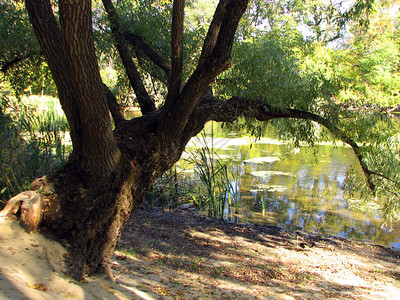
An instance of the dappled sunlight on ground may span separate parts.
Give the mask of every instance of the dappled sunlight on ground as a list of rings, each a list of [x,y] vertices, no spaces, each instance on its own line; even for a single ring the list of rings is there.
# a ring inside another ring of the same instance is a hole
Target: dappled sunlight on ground
[[[151,264],[157,271],[158,276],[169,278],[168,280],[160,280],[168,290],[168,298],[180,297],[178,292],[190,290],[192,296],[187,296],[183,299],[203,297],[230,299],[253,299],[267,297],[274,299],[293,299],[297,298],[318,299],[322,297],[375,299],[390,299],[395,295],[400,295],[400,283],[396,277],[400,269],[397,265],[399,261],[399,253],[380,247],[337,239],[326,239],[281,231],[277,227],[255,226],[247,226],[214,222],[199,218],[182,211],[150,212],[141,211],[128,226],[121,243],[121,249],[128,249],[138,258]],[[375,263],[380,262],[380,268]],[[137,239],[143,242],[136,243]]]
[[[144,299],[148,300],[159,299],[317,299],[325,298],[372,299],[396,299],[400,297],[400,253],[383,247],[340,239],[309,236],[304,233],[290,233],[271,226],[242,225],[211,221],[181,210],[169,211],[154,210],[150,211],[140,211],[129,220],[120,243],[120,247],[113,257],[112,270],[118,281],[113,283],[102,277],[87,277],[85,282],[76,282],[64,273],[66,269],[63,259],[66,253],[63,247],[39,234],[26,234],[15,221],[0,221],[0,299]]]

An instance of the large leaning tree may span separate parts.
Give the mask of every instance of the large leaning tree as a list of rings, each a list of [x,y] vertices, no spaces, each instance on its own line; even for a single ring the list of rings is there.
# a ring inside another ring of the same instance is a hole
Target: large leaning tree
[[[397,182],[395,177],[382,174],[370,168],[375,166],[367,150],[372,143],[360,144],[360,137],[346,131],[351,121],[334,123],[343,113],[338,109],[332,118],[328,112],[332,106],[320,100],[303,106],[300,95],[286,107],[265,97],[253,98],[238,94],[222,99],[214,96],[212,85],[217,81],[231,85],[233,76],[224,79],[219,76],[230,69],[234,63],[231,56],[233,44],[241,41],[236,36],[239,24],[249,5],[248,0],[220,0],[210,23],[194,66],[188,76],[184,77],[185,68],[184,61],[184,0],[174,0],[172,4],[170,35],[170,59],[168,59],[137,32],[130,32],[111,0],[102,0],[103,8],[109,18],[106,26],[112,34],[114,45],[143,115],[127,121],[115,97],[109,88],[103,84],[100,75],[94,40],[92,5],[92,0],[66,1],[60,0],[56,17],[50,0],[26,0],[25,4],[34,31],[57,87],[59,99],[69,124],[73,150],[66,164],[32,183],[32,190],[13,198],[2,212],[3,216],[13,213],[21,206],[23,223],[30,231],[40,226],[68,247],[69,274],[76,279],[81,279],[84,275],[106,271],[110,275],[109,260],[116,247],[127,219],[140,205],[151,184],[178,161],[188,141],[202,130],[206,122],[211,120],[230,123],[242,117],[265,121],[277,119],[293,119],[302,120],[297,125],[309,128],[304,124],[316,123],[329,130],[334,138],[350,145],[355,152],[365,176],[366,185],[374,192],[382,181]],[[165,98],[158,106],[144,84],[143,70],[138,67],[139,55],[149,63],[154,64],[167,80]],[[254,10],[264,1],[254,1]],[[266,95],[270,92],[266,85],[261,91]],[[261,66],[254,64],[254,70]]]

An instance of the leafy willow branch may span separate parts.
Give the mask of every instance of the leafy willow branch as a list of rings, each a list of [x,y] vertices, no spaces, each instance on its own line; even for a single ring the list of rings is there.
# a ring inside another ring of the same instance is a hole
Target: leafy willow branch
[[[266,121],[274,119],[286,118],[290,118],[308,120],[318,123],[328,129],[336,138],[349,145],[353,150],[356,156],[366,178],[370,190],[375,193],[375,186],[370,175],[375,175],[385,178],[384,176],[376,172],[370,170],[363,159],[362,150],[356,142],[352,138],[348,136],[335,124],[328,119],[314,113],[290,108],[285,108],[273,106],[259,100],[255,100],[239,97],[233,97],[226,101],[222,101],[218,100],[214,97],[209,97],[202,102],[195,114],[197,119],[201,115],[203,119],[230,123],[236,120],[240,117],[254,118],[260,121]]]

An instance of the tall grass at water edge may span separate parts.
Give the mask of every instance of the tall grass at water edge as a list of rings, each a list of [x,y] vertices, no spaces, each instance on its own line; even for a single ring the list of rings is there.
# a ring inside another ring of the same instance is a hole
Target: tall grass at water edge
[[[221,218],[223,217],[228,194],[231,188],[228,176],[227,167],[221,163],[221,161],[214,158],[214,153],[210,152],[210,147],[206,146],[191,153],[190,159],[194,166],[194,171],[199,177],[201,183],[193,194],[193,199],[200,211],[207,210],[209,217],[217,218]]]
[[[196,150],[189,153],[189,162],[193,163],[195,172],[200,179],[200,183],[192,193],[192,198],[200,212],[205,211],[207,212],[209,217],[216,219],[223,219],[226,214],[226,209],[236,205],[238,203],[237,199],[238,195],[231,183],[231,176],[226,165],[222,161],[214,151],[213,144],[213,135],[211,138],[211,148],[206,142],[205,134],[203,132],[202,137],[204,146]]]
[[[177,169],[176,165],[168,172],[161,177],[150,189],[147,195],[147,205],[151,207],[158,205],[168,208],[178,206],[185,203],[192,203],[202,215],[204,213],[210,217],[216,219],[224,219],[227,215],[227,211],[231,209],[237,212],[238,208],[238,202],[239,193],[237,189],[237,185],[232,185],[232,176],[226,166],[214,151],[213,146],[210,147],[206,142],[206,137],[203,132],[199,142],[201,146],[193,150],[187,152],[188,158],[185,159],[193,169],[195,176],[192,180],[188,180],[188,176],[183,176]]]
[[[57,108],[57,99],[46,97],[31,97],[18,100],[10,97],[3,96],[0,105],[0,205],[20,191],[28,189],[31,182],[34,178],[44,175],[58,166],[65,162],[71,149],[67,141],[67,137],[69,129],[66,119]]]

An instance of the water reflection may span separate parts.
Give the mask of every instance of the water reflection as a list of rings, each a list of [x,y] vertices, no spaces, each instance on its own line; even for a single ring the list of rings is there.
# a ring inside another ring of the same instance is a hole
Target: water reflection
[[[294,149],[289,145],[273,139],[264,138],[254,144],[254,139],[244,137],[230,138],[216,138],[212,140],[209,136],[205,141],[197,140],[197,144],[207,143],[224,161],[234,176],[232,180],[232,185],[237,192],[240,199],[236,210],[232,207],[224,209],[228,220],[242,223],[247,222],[272,225],[278,226],[289,230],[300,230],[319,234],[339,236],[354,239],[368,241],[379,244],[400,248],[400,229],[398,225],[394,230],[390,231],[380,228],[383,222],[374,208],[369,211],[361,211],[350,207],[349,203],[355,203],[344,188],[347,171],[351,168],[359,169],[356,159],[350,148],[339,145],[324,144],[317,146],[317,155],[314,150],[304,145],[298,149]],[[195,175],[186,172],[187,180],[195,180]],[[182,159],[179,166],[186,169],[190,167]],[[195,143],[190,143],[187,149],[191,149]]]

